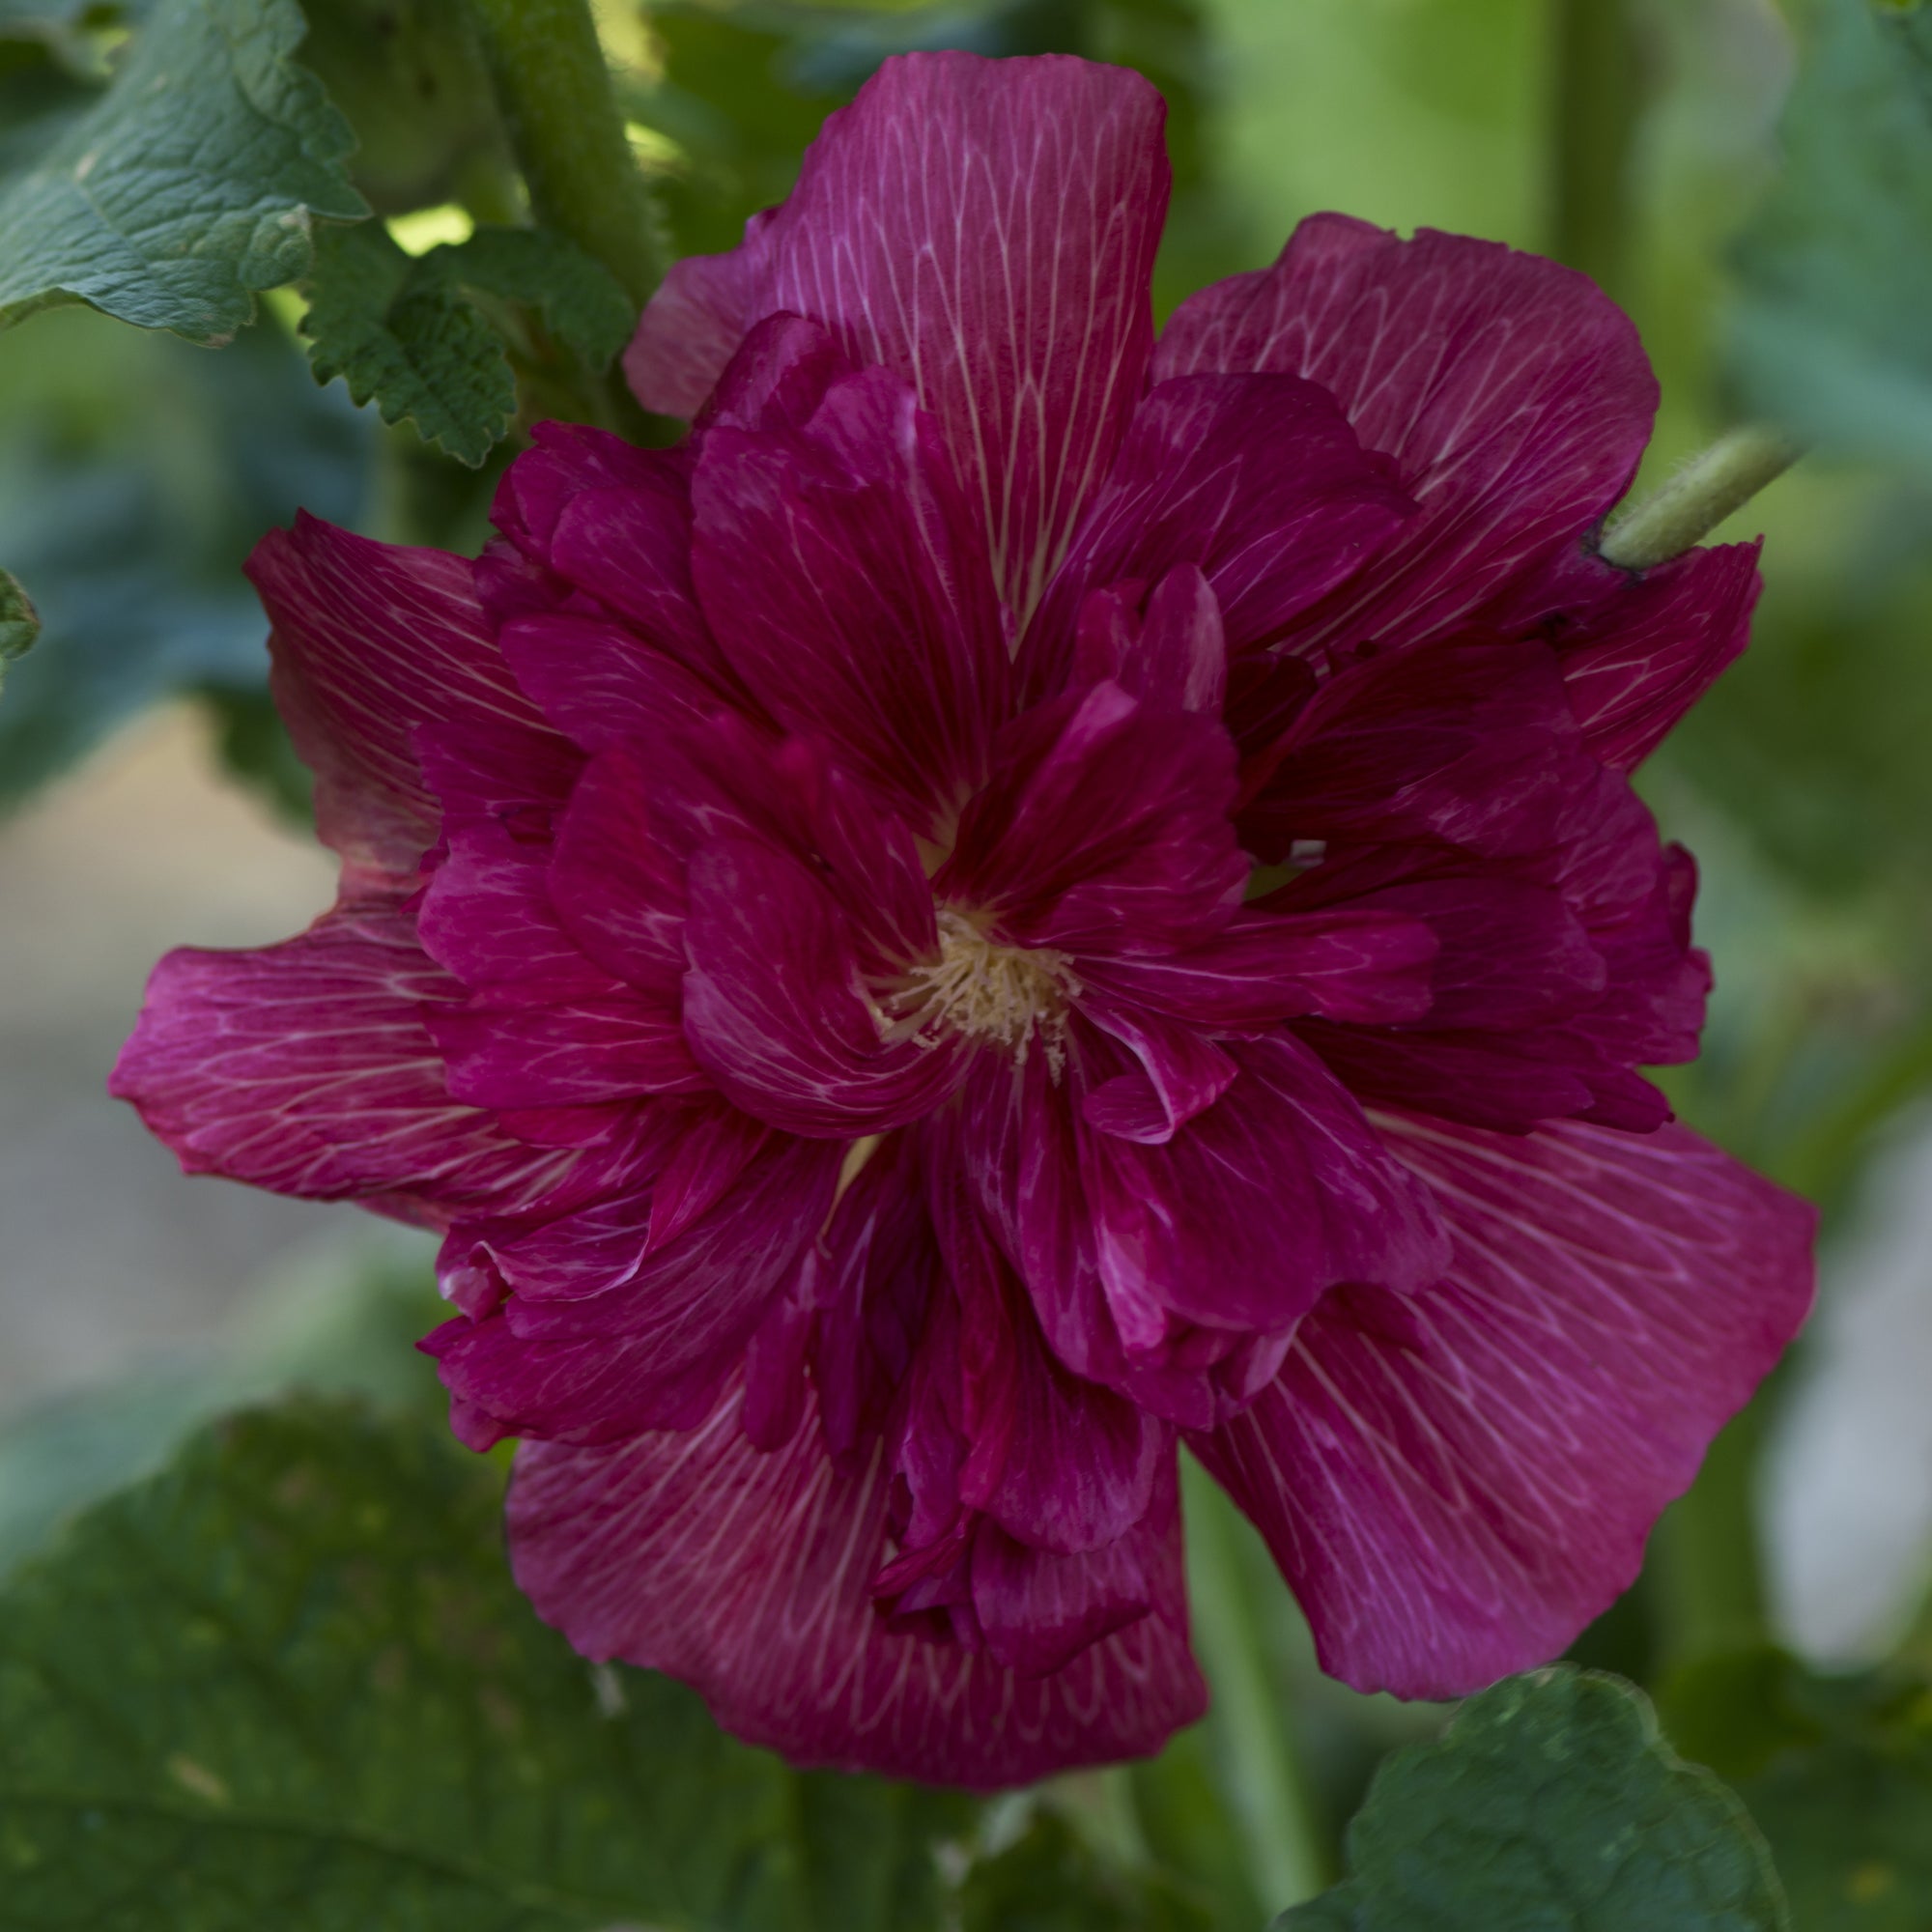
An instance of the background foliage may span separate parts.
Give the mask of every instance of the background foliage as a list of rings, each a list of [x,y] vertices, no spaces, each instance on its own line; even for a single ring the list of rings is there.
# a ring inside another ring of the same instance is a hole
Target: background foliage
[[[1751,1497],[1789,1378],[1776,1378],[1660,1532],[1646,1575],[1559,1670],[1508,1683],[1447,1715],[1356,1697],[1316,1676],[1302,1628],[1257,1544],[1206,1484],[1189,1489],[1191,1587],[1216,1711],[1154,1762],[991,1802],[795,1773],[722,1738],[676,1686],[583,1665],[533,1621],[505,1579],[495,1522],[499,1468],[450,1447],[407,1338],[426,1323],[420,1273],[406,1264],[345,1285],[327,1322],[12,1423],[0,1440],[0,1928],[488,1927],[1253,1928],[1285,1906],[1293,1932],[1574,1926],[1923,1928],[1932,1916],[1932,1621],[1856,1673],[1819,1674],[1777,1646]],[[1917,1119],[1932,1066],[1932,6],[1890,0],[598,0],[619,116],[671,253],[728,247],[749,213],[783,195],[816,126],[892,50],[1067,51],[1137,65],[1167,93],[1178,187],[1156,302],[1264,259],[1313,208],[1496,236],[1586,268],[1636,315],[1664,385],[1653,477],[1742,415],[1783,423],[1818,450],[1725,533],[1770,535],[1756,645],[1644,777],[1653,804],[1706,860],[1699,931],[1719,968],[1707,1057],[1670,1081],[1689,1119],[1843,1218],[1875,1149]],[[189,694],[213,710],[229,769],[299,818],[307,787],[266,697],[260,617],[238,565],[298,504],[389,539],[474,547],[494,480],[531,420],[559,413],[656,436],[613,378],[638,270],[531,195],[466,0],[0,0],[0,807],[16,806],[159,697]],[[298,1382],[342,1393],[203,1420]]]

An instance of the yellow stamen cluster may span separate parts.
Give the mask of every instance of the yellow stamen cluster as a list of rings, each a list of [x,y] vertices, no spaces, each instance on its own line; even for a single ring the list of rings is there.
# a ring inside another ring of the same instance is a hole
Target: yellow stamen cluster
[[[1038,1037],[1056,1079],[1064,1066],[1068,1000],[1080,991],[1066,955],[1049,949],[1014,947],[992,941],[971,915],[945,906],[937,911],[938,956],[912,965],[872,1007],[883,1037],[934,1047],[951,1034],[1005,1047],[1023,1067],[1034,1039]]]

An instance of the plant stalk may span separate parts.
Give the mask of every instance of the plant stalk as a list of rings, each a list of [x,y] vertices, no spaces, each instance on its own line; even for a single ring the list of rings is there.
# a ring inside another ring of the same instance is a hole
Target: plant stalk
[[[1321,1834],[1309,1807],[1304,1781],[1293,1757],[1281,1697],[1270,1673],[1236,1547],[1233,1506],[1214,1484],[1189,1465],[1186,1504],[1190,1606],[1195,1642],[1212,1691],[1211,1726],[1219,1735],[1231,1776],[1224,1793],[1244,1848],[1252,1890],[1271,1914],[1302,1902],[1321,1891],[1327,1880]]]
[[[1803,452],[1800,446],[1778,431],[1762,425],[1747,425],[1727,432],[1638,503],[1613,517],[1599,545],[1599,553],[1608,563],[1630,570],[1646,569],[1683,554],[1787,469]]]
[[[1587,274],[1616,299],[1625,300],[1632,189],[1631,153],[1640,107],[1640,56],[1628,0],[1555,0],[1550,109],[1551,250],[1556,258]]]
[[[632,154],[587,0],[470,0],[472,14],[515,155],[538,219],[566,235],[610,270],[640,308],[657,285],[665,267],[649,193]]]
[[[1675,1664],[1766,1640],[1769,1633],[1755,1492],[1756,1468],[1767,1423],[1770,1385],[1717,1436],[1692,1489],[1667,1512],[1657,1531],[1657,1605],[1666,1663]]]

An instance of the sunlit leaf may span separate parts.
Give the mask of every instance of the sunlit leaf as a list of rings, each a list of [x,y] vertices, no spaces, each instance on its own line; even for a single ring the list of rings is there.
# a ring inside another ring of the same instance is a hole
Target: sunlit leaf
[[[56,301],[79,299],[143,327],[168,328],[208,344],[225,341],[252,315],[255,293],[295,279],[309,264],[311,216],[355,219],[368,211],[343,169],[351,133],[316,78],[291,58],[305,30],[296,0],[159,0],[108,90],[83,115],[65,124],[46,151],[0,189],[0,326]]]
[[[318,381],[341,377],[357,405],[375,401],[385,422],[412,421],[424,438],[467,465],[479,465],[504,434],[516,405],[515,383],[500,335],[455,283],[427,265],[435,257],[410,257],[378,223],[326,231],[318,240],[310,307],[302,325]]]

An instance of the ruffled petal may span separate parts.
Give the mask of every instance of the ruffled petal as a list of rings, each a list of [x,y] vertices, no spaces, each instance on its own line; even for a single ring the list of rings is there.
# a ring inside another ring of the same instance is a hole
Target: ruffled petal
[[[702,724],[732,700],[715,683],[646,643],[625,627],[609,619],[548,611],[513,617],[500,628],[501,649],[522,686],[555,727],[592,753],[626,743],[654,749]]]
[[[875,368],[835,384],[802,431],[753,433],[715,427],[704,436],[694,485],[696,524],[693,567],[708,616],[736,670],[782,727],[827,741],[845,769],[868,781],[921,832],[942,831],[985,776],[993,734],[1006,715],[1009,657],[981,539],[931,419],[918,410],[910,385]]]
[[[953,853],[933,880],[937,895],[996,915],[999,937],[1074,952],[1161,951],[1204,938],[1226,922],[1237,903],[1249,871],[1228,818],[1236,784],[1234,747],[1215,720],[1139,704],[1116,684],[1105,682],[1037,707],[1002,733],[994,778],[963,813]]]
[[[1422,508],[1350,583],[1294,628],[1288,646],[1307,656],[1371,637],[1387,646],[1440,634],[1493,604],[1583,536],[1628,486],[1647,442],[1658,391],[1634,326],[1584,275],[1495,243],[1424,230],[1407,242],[1363,222],[1325,213],[1303,221],[1274,267],[1215,284],[1185,301],[1168,325],[1153,365],[1156,382],[1190,373],[1264,371],[1303,377],[1330,391],[1367,447],[1394,457],[1400,481]]]
[[[1009,1536],[995,1523],[980,1522],[972,1537],[969,1577],[973,1616],[992,1657],[1029,1679],[1065,1669],[1093,1645],[1151,1615],[1157,1597],[1167,1594],[1157,1577],[1163,1566],[1176,1566],[1179,1553],[1177,1464],[1170,1440],[1163,1442],[1145,1516],[1124,1534],[1103,1546],[1074,1553],[1043,1549]]]
[[[1104,488],[1096,497],[1037,615],[1021,660],[1035,690],[1056,690],[1082,600],[1092,590],[1126,578],[1154,582],[1179,564],[1199,567],[1218,601],[1231,655],[1270,644],[1325,594],[1354,575],[1416,511],[1387,458],[1365,450],[1330,393],[1291,375],[1193,375],[1159,384],[1138,408]]]
[[[256,952],[176,951],[156,967],[141,1019],[110,1077],[110,1093],[131,1102],[190,1173],[212,1173],[303,1198],[367,1200],[413,1218],[440,1222],[467,1205],[518,1203],[553,1188],[576,1160],[572,1151],[531,1147],[506,1133],[493,1117],[452,1099],[423,1012],[460,1001],[465,990],[425,955],[397,901],[379,898],[342,904],[300,936]]]
[[[1135,697],[1159,707],[1219,714],[1225,698],[1228,675],[1226,633],[1213,588],[1197,564],[1182,563],[1166,572],[1144,600],[1145,585],[1134,580],[1090,592],[1080,604],[1074,649],[1073,682],[1081,686],[1111,680]]]
[[[598,996],[534,1005],[518,993],[474,997],[462,1009],[431,1013],[427,1024],[444,1059],[450,1093],[469,1104],[499,1110],[585,1106],[649,1094],[703,1093],[711,1087],[692,1055],[676,1009],[615,984]]]
[[[965,1055],[921,1037],[893,1037],[880,1008],[865,993],[861,951],[851,923],[819,879],[789,853],[749,840],[732,838],[707,846],[692,863],[683,1016],[695,1055],[724,1093],[754,1116],[795,1134],[848,1136],[883,1131],[921,1118],[943,1100],[964,1075]]]
[[[534,607],[546,614],[562,605],[585,615],[600,614],[624,627],[635,654],[662,657],[715,684],[730,683],[723,658],[710,635],[691,582],[690,459],[686,452],[641,449],[609,433],[580,425],[541,422],[532,430],[533,445],[512,464],[498,489],[492,518],[515,550],[536,569],[544,590]],[[489,600],[499,623],[516,613],[525,598],[497,596]],[[569,670],[567,658],[556,665],[552,688]]]
[[[418,725],[431,722],[542,724],[516,684],[486,629],[468,560],[437,551],[387,546],[353,534],[301,513],[292,529],[266,534],[245,566],[271,619],[272,693],[302,758],[317,775],[317,830],[353,867],[400,879],[411,876],[439,833],[440,810],[425,784],[412,737]]]
[[[1166,1341],[1174,1318],[1221,1329],[1286,1333],[1338,1282],[1378,1282],[1406,1291],[1435,1278],[1447,1253],[1426,1192],[1387,1155],[1351,1098],[1311,1053],[1283,1034],[1229,1046],[1242,1075],[1208,1108],[1159,1146],[1091,1131],[1082,1137],[1080,1165],[1094,1227],[1098,1270],[1128,1349],[1151,1350]]]
[[[667,1243],[649,1243],[650,1187],[615,1192],[570,1214],[522,1230],[512,1223],[478,1231],[478,1241],[513,1293],[480,1320],[448,1322],[424,1342],[452,1396],[494,1419],[501,1432],[607,1443],[650,1429],[690,1427],[707,1413],[830,1210],[840,1151],[830,1144],[778,1137],[759,1147],[714,1208]]]
[[[1237,1063],[1195,1026],[1172,1020],[1134,1005],[1110,1000],[1083,983],[1079,1006],[1083,1016],[1128,1048],[1139,1062],[1138,1068],[1103,1080],[1085,1094],[1081,1112],[1089,1124],[1117,1137],[1151,1143],[1168,1142],[1180,1126],[1215,1103],[1238,1074]]]
[[[1050,1351],[1025,1290],[991,1235],[942,1136],[933,1160],[934,1217],[939,1245],[959,1308],[956,1342],[958,1387],[953,1403],[965,1452],[955,1479],[958,1502],[986,1514],[1006,1536],[1036,1550],[1073,1555],[1119,1544],[1149,1517],[1163,1458],[1171,1462],[1172,1433],[1121,1395],[1073,1376]]]
[[[1397,910],[1340,909],[1298,913],[1243,913],[1214,937],[1196,947],[1166,955],[1082,957],[1077,968],[1083,988],[1200,1027],[1250,1029],[1310,1014],[1368,1025],[1420,1019],[1431,1004],[1432,967],[1441,944],[1427,921]]]
[[[1654,750],[1747,643],[1752,611],[1762,585],[1756,542],[1694,550],[1632,579],[1584,552],[1566,561],[1549,583],[1537,585],[1526,604],[1551,610],[1539,628],[1558,653],[1573,706],[1592,752],[1611,769],[1631,771]]]
[[[1813,1210],[1676,1126],[1641,1138],[1571,1124],[1512,1138],[1413,1119],[1383,1122],[1392,1149],[1429,1184],[1456,1248],[1446,1276],[1414,1296],[1352,1287],[1330,1297],[1303,1323],[1277,1381],[1251,1409],[1194,1446],[1258,1524],[1309,1615],[1323,1669],[1359,1689],[1432,1698],[1453,1697],[1555,1656],[1634,1578],[1654,1519],[1690,1481],[1714,1434],[1747,1399],[1804,1320],[1812,1293]]]
[[[687,961],[683,936],[688,905],[684,862],[659,835],[648,803],[650,783],[645,754],[621,745],[595,758],[574,790],[560,823],[544,878],[549,909],[562,931],[605,975],[655,993],[666,1006],[677,1007]]]
[[[585,1654],[665,1670],[696,1686],[726,1730],[802,1763],[988,1789],[1030,1781],[1056,1770],[1147,1753],[1206,1709],[1206,1689],[1188,1652],[1178,1518],[1149,1577],[1151,1609],[1046,1675],[1024,1676],[984,1649],[935,1636],[924,1619],[888,1619],[872,1604],[871,1581],[886,1556],[887,1480],[882,1457],[833,1462],[810,1415],[783,1448],[765,1455],[745,1438],[735,1392],[699,1428],[590,1450],[529,1442],[521,1449],[508,1505],[514,1573],[537,1609]]]
[[[696,412],[744,334],[760,319],[786,310],[827,325],[854,363],[882,364],[915,384],[921,406],[936,417],[965,495],[981,519],[1001,594],[1022,614],[1035,605],[1086,502],[1099,485],[1142,384],[1152,339],[1148,291],[1169,187],[1159,95],[1135,73],[1058,56],[996,61],[948,51],[888,59],[850,107],[832,115],[806,156],[798,186],[782,208],[753,220],[738,252],[678,263],[645,312],[625,367],[644,407],[688,416]]]

